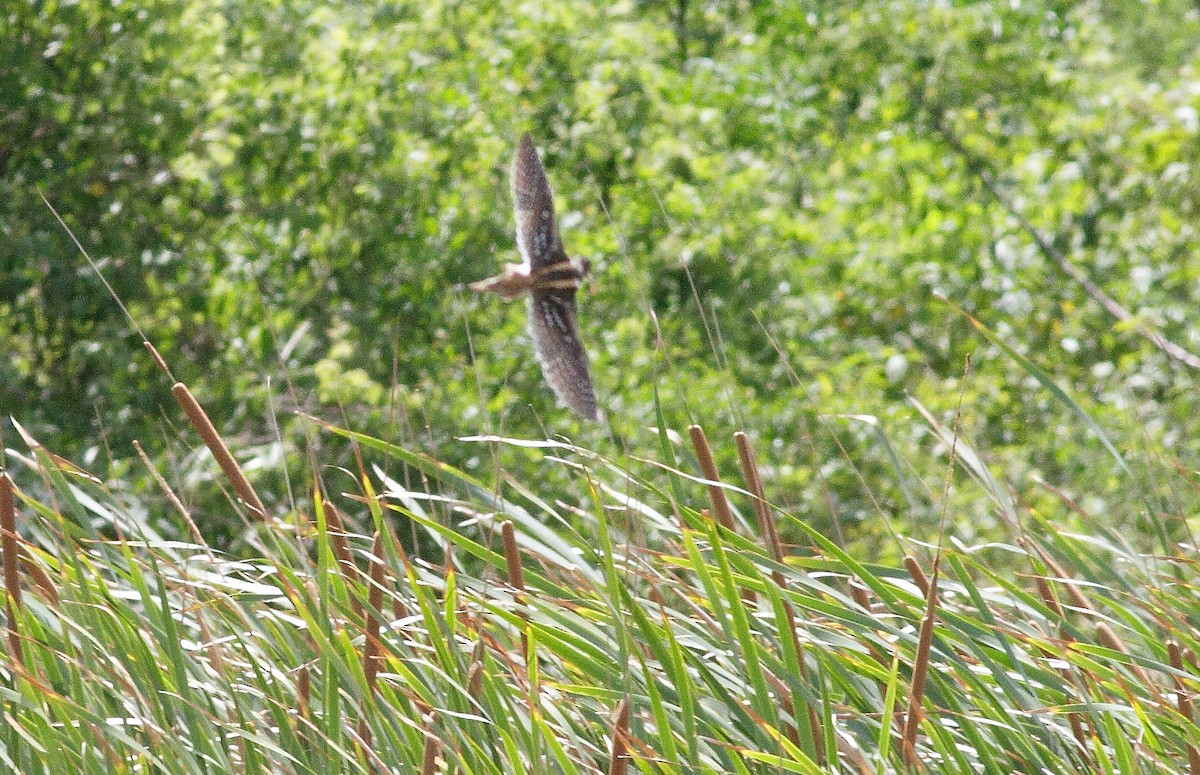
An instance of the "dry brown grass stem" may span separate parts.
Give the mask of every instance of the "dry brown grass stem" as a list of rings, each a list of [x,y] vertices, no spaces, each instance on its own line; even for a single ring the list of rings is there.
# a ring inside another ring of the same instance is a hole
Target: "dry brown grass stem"
[[[483,670],[483,658],[485,646],[485,638],[481,635],[474,647],[467,675],[466,685],[468,695],[473,698],[478,698],[482,690]]]
[[[626,775],[629,767],[628,740],[630,713],[630,704],[629,697],[625,696],[616,705],[613,712],[611,757],[608,775]]]
[[[23,652],[15,614],[22,606],[20,579],[18,567],[19,547],[15,524],[15,512],[12,480],[8,472],[0,472],[0,548],[3,552],[3,577],[6,595],[7,636],[10,652],[14,662],[24,668]]]
[[[206,413],[184,383],[178,381],[172,388],[172,392],[191,424],[215,458],[237,495],[259,519],[266,519],[266,511],[264,506]]]
[[[1046,579],[1042,575],[1038,575],[1034,577],[1039,596],[1045,605],[1053,611],[1060,618],[1064,616],[1064,611],[1054,594],[1052,589]]]
[[[434,775],[437,771],[437,761],[440,750],[441,744],[437,736],[426,729],[424,736],[423,758],[421,771],[421,775]]]
[[[769,670],[763,669],[763,676],[779,698],[785,713],[796,720],[793,692],[782,680]],[[793,745],[800,746],[799,735],[795,725],[789,723],[784,725],[784,732]],[[802,673],[807,673],[806,669],[802,667]],[[814,740],[818,739],[814,734]]]
[[[1034,580],[1039,596],[1047,607],[1056,613],[1060,618],[1066,616],[1064,611],[1047,579],[1042,574],[1034,575]],[[1083,726],[1081,714],[1068,712],[1067,717],[1074,738],[1079,745],[1078,753],[1086,760],[1090,762],[1090,758],[1087,753],[1089,745],[1088,735]],[[1072,678],[1070,669],[1061,667],[1058,671],[1066,683],[1070,683]],[[1064,643],[1069,644],[1075,641],[1069,633],[1059,633]],[[1051,652],[1047,651],[1047,656],[1052,656]]]
[[[383,553],[382,534],[376,530],[372,546],[370,565],[368,599],[368,610],[365,618],[364,633],[364,670],[369,692],[374,693],[381,652],[379,636],[381,624],[380,620],[383,598],[386,582],[386,567],[382,559]]]
[[[30,577],[46,599],[56,608],[59,606],[59,595],[57,589],[48,573],[32,557],[27,546],[23,542],[19,547],[20,558],[26,574]]]
[[[910,576],[919,589],[924,597],[928,598],[930,590],[930,584],[928,579],[918,562],[912,555],[905,555],[903,559],[903,563]]]
[[[922,703],[927,679],[934,624],[936,616],[940,555],[935,558],[932,579],[927,582],[926,606],[919,632],[918,646],[914,662],[912,682],[910,689],[902,743],[904,756],[908,764],[915,769],[921,766],[921,761],[916,752],[915,746],[918,728],[922,718]]]
[[[299,715],[304,718],[309,717],[309,706],[311,694],[311,677],[307,665],[303,665],[298,668],[298,672],[296,682],[296,689]]]
[[[734,434],[741,471],[748,490],[753,496],[753,503],[759,526],[769,550],[776,561],[782,563],[785,555],[773,513],[765,497],[765,489],[749,438],[744,432],[739,431]],[[799,668],[802,680],[808,681],[807,670],[797,633],[798,628],[793,607],[785,600],[786,628],[796,654],[800,655]],[[806,706],[810,726],[819,761],[824,761],[824,739],[821,733],[819,717],[814,709]],[[790,690],[781,684],[775,688],[780,695],[788,714],[795,718],[794,705]],[[772,571],[772,579],[782,589],[787,586],[782,572]],[[799,736],[795,727],[788,725],[786,733],[794,744],[799,744]],[[691,426],[700,431],[699,436],[703,440],[703,433],[698,426]],[[715,478],[715,465],[712,472]],[[706,441],[703,448],[708,449]],[[711,464],[711,454],[708,458]],[[773,677],[768,674],[768,680]]]
[[[143,337],[143,344],[150,354],[155,363],[160,369],[165,374],[170,378],[172,378],[170,369],[164,359],[151,342]]]
[[[1127,646],[1107,622],[1100,621],[1096,625],[1096,638],[1100,645],[1120,652],[1128,657],[1132,657],[1132,653]],[[1133,672],[1147,689],[1156,695],[1160,704],[1167,705],[1166,701],[1158,692],[1158,687],[1147,672],[1140,665],[1134,664],[1131,659],[1129,669]]]
[[[872,611],[872,607],[868,589],[857,577],[851,577],[848,583],[848,585],[851,596],[860,607],[869,612]]]
[[[848,586],[852,597],[858,605],[868,612],[873,612],[869,590],[857,577],[851,576],[848,582]],[[867,647],[870,654],[875,661],[886,670],[890,669],[890,661],[874,643],[868,643]],[[904,715],[904,707],[899,696],[894,699],[893,710],[894,724],[902,726]],[[886,686],[881,685],[881,690],[886,694]],[[839,744],[839,749],[843,748]]]
[[[322,499],[322,507],[326,518],[327,534],[341,574],[350,589],[359,579],[358,569],[353,560],[348,543],[346,531],[340,513],[332,502],[327,499]],[[351,602],[352,609],[356,617],[361,617],[363,613],[362,604],[356,595]]]
[[[734,528],[733,515],[724,491],[718,484],[721,480],[709,445],[703,429],[698,425],[691,425],[688,430],[699,465],[703,477],[710,482],[706,487],[713,512],[721,526],[732,532]],[[749,604],[753,604],[756,598],[752,590],[744,589],[740,592],[742,599]]]
[[[734,435],[735,444],[737,448],[744,481],[753,496],[753,504],[760,530],[775,561],[782,563],[784,558],[784,550],[773,513],[766,499],[764,486],[749,437],[743,431],[736,431]],[[777,583],[782,583],[782,574],[777,571],[772,574]]]
[[[371,749],[373,738],[372,733],[366,721],[364,709],[363,715],[359,720],[356,727],[356,732],[358,739],[357,744],[365,760],[373,762],[375,758],[375,754]],[[373,768],[372,771],[379,772]]]
[[[1173,679],[1175,685],[1178,711],[1190,722],[1194,722],[1194,713],[1192,700],[1186,684],[1176,675]],[[1178,671],[1184,671],[1184,663],[1182,651],[1178,643],[1173,640],[1166,643],[1170,665]],[[1195,746],[1188,744],[1187,750],[1190,775],[1200,775],[1200,752]]]
[[[1053,577],[1060,580],[1064,586],[1075,607],[1088,612],[1094,612],[1095,608],[1082,592],[1077,584],[1070,583],[1070,577],[1062,567],[1046,552],[1039,546],[1021,538],[1021,545],[1028,550],[1032,548],[1039,558],[1049,569]]]
[[[705,434],[700,425],[691,425],[688,429],[692,444],[698,461],[702,476],[713,484],[707,485],[708,494],[712,508],[720,524],[731,532],[734,528],[734,522],[731,510],[723,489],[717,483],[721,481]]]
[[[348,583],[357,579],[357,567],[353,561],[348,544],[346,531],[340,513],[333,503],[327,499],[323,499],[322,504],[326,518],[327,530],[334,554],[342,570],[342,574]]]
[[[795,613],[791,604],[785,600],[784,605],[786,619],[787,633],[797,657],[797,661],[801,679],[804,683],[809,684],[809,675],[799,639]],[[809,725],[817,760],[820,764],[824,764],[826,760],[826,754],[820,719],[815,708],[806,704]],[[799,740],[793,739],[797,744]]]
[[[407,578],[411,569],[408,555],[402,543],[394,532],[388,531],[392,539],[393,548],[400,560]],[[392,594],[392,603],[393,615],[396,620],[400,620],[405,618],[410,614],[400,594]]]
[[[1130,653],[1123,641],[1107,623],[1103,622],[1099,622],[1096,626],[1096,639],[1101,645],[1111,649],[1119,651],[1124,654]]]
[[[518,593],[518,600],[522,599],[526,590],[524,580],[519,548],[515,538],[515,532],[511,521],[505,520],[501,525],[502,541],[506,563],[509,583]]]
[[[132,443],[136,451],[143,463],[150,472],[169,503],[178,512],[190,531],[194,542],[208,550],[207,545],[202,534],[192,518],[190,513],[172,489],[169,484],[159,472],[141,446],[139,441],[135,439]],[[211,559],[213,557],[211,551],[207,551]]]
[[[369,609],[366,613],[364,625],[363,668],[367,689],[356,730],[361,741],[360,745],[364,756],[370,761],[375,754],[371,750],[372,734],[367,722],[367,706],[373,703],[381,650],[381,644],[379,639],[380,621],[378,613],[382,604],[383,593],[386,580],[386,570],[382,561],[382,535],[377,531],[374,536],[370,562],[368,600]]]
[[[525,586],[519,548],[516,541],[514,529],[511,521],[505,520],[501,525],[501,534],[509,582],[510,586],[515,590],[514,599],[518,604],[522,604],[525,598]],[[521,651],[528,659],[529,641],[527,629],[523,629],[521,635]],[[518,609],[518,615],[524,617],[523,609]]]
[[[0,548],[3,552],[3,577],[8,599],[19,609],[22,603],[21,596],[20,578],[18,569],[19,543],[16,530],[13,482],[8,472],[0,472]]]
[[[1070,713],[1068,716],[1068,721],[1072,731],[1072,735],[1079,747],[1077,751],[1083,760],[1089,764],[1087,771],[1094,771],[1092,760],[1088,753],[1088,748],[1090,740],[1089,736],[1082,723],[1081,714],[1077,713]],[[1066,670],[1061,672],[1066,678]]]

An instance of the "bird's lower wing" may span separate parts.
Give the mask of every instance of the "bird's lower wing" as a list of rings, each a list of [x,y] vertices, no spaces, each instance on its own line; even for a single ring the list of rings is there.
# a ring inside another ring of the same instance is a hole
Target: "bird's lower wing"
[[[529,324],[536,353],[546,379],[556,394],[568,407],[586,419],[596,420],[598,415],[595,397],[589,373],[586,353],[577,336],[574,291],[544,290],[531,293],[529,304]]]

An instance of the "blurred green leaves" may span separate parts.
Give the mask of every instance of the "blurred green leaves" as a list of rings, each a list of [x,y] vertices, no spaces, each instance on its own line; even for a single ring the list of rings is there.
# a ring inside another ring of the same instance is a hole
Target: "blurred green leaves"
[[[352,416],[356,426],[422,443],[466,468],[485,464],[443,447],[452,438],[501,428],[511,436],[578,435],[599,444],[609,432],[572,424],[544,387],[529,350],[521,306],[467,298],[454,288],[513,259],[507,161],[520,132],[533,132],[552,180],[568,251],[591,257],[595,270],[581,296],[581,324],[616,439],[636,443],[655,423],[656,386],[668,424],[751,431],[778,470],[779,500],[819,527],[850,526],[848,538],[877,539],[879,513],[923,522],[910,480],[937,481],[935,444],[905,399],[910,394],[948,423],[961,388],[968,408],[962,423],[988,460],[1041,498],[1038,482],[1068,482],[1130,519],[1154,482],[1124,479],[1095,439],[1071,431],[1070,413],[935,297],[946,296],[1039,366],[1104,424],[1194,466],[1195,376],[1115,321],[1049,259],[981,182],[986,170],[1024,216],[1097,284],[1170,340],[1197,350],[1196,180],[1198,98],[1193,88],[1198,12],[1182,1],[1155,4],[1143,34],[1125,35],[1132,4],[870,2],[865,4],[687,3],[393,2],[375,6],[168,0],[135,6],[83,0],[73,4],[22,4],[10,10],[0,67],[0,343],[0,405],[65,454],[105,442],[114,457],[128,456],[130,438],[156,438],[175,410],[139,342],[35,195],[40,187],[63,213],[159,349],[225,428],[250,445],[271,438],[267,382],[287,392],[286,408]],[[977,504],[961,503],[964,522],[985,519]],[[969,385],[958,384],[966,354],[975,353]],[[898,470],[880,435],[914,468]],[[878,424],[844,423],[842,415],[873,415]],[[938,128],[952,130],[967,157]]]

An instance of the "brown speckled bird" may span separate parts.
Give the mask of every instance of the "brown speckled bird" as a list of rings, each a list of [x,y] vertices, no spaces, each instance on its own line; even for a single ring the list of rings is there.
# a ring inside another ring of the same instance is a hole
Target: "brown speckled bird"
[[[568,407],[586,419],[597,420],[598,413],[585,350],[579,341],[576,320],[576,291],[589,268],[586,260],[577,265],[566,256],[556,224],[551,189],[531,138],[525,133],[514,157],[511,176],[516,218],[516,243],[523,261],[519,264],[508,264],[501,275],[471,284],[471,290],[496,292],[505,300],[512,300],[528,292],[529,326],[536,354],[546,378],[555,393]]]

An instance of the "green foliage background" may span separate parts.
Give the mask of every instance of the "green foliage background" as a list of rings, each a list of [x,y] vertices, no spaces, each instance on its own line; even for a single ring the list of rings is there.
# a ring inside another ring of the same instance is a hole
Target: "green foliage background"
[[[315,446],[323,465],[350,459],[287,412],[297,408],[424,449],[467,470],[544,478],[547,492],[571,483],[508,450],[489,461],[455,438],[494,431],[520,437],[565,434],[589,446],[655,450],[656,395],[669,428],[700,422],[713,437],[744,428],[757,440],[773,499],[830,535],[875,546],[888,523],[923,536],[936,530],[945,460],[914,400],[949,426],[962,395],[961,431],[1029,507],[1056,521],[1088,520],[1150,536],[1150,518],[1178,513],[1178,498],[1155,468],[1196,468],[1197,374],[1147,342],[1146,329],[1200,352],[1196,243],[1200,15],[1186,2],[626,2],[358,2],[80,2],[8,4],[0,52],[0,407],[57,452],[86,461],[106,456],[121,477],[135,438],[170,463],[175,479],[212,474],[132,329],[37,195],[43,191],[101,266],[139,324],[252,465],[261,493],[285,503],[284,472],[303,473]],[[594,271],[581,299],[581,324],[610,426],[581,426],[555,403],[532,362],[521,306],[470,297],[456,288],[514,259],[506,165],[521,131],[535,136],[554,187],[568,251],[591,258]],[[953,308],[960,307],[1043,370],[1139,461],[1126,473],[1064,403]],[[1121,325],[1036,246],[1018,213],[1136,318]],[[994,508],[967,493],[955,502],[956,534],[969,542],[991,534]],[[1015,213],[987,189],[992,179]]]

